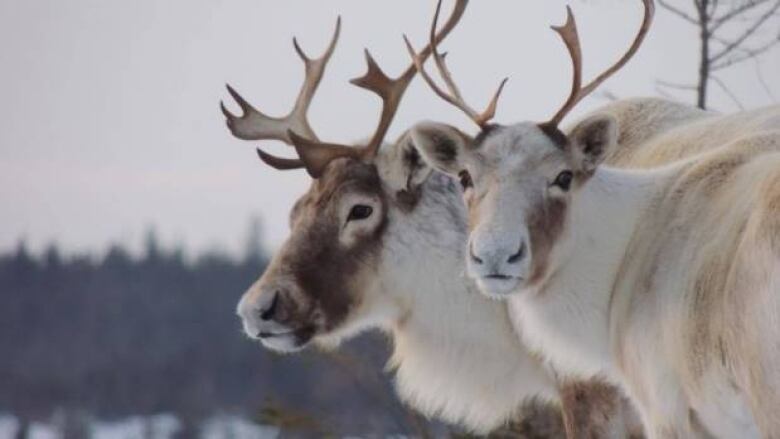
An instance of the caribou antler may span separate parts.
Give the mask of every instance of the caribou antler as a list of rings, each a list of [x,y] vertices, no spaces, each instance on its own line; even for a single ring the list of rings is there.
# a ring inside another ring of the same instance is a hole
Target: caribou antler
[[[381,98],[383,102],[379,123],[374,133],[366,145],[351,147],[344,145],[323,143],[290,133],[289,134],[296,148],[310,175],[315,178],[319,177],[327,164],[335,158],[344,157],[350,157],[366,161],[373,160],[380,148],[404,94],[417,72],[417,67],[413,62],[399,77],[392,79],[386,75],[367,49],[365,52],[367,71],[363,76],[350,80],[352,84],[373,92]],[[459,22],[468,4],[468,0],[457,0],[449,19],[440,31],[431,38],[436,43],[442,41]],[[421,53],[421,57],[427,57],[431,52],[433,45],[429,44]],[[437,14],[441,7],[441,0],[439,0],[437,7]]]
[[[304,167],[313,178],[318,178],[329,162],[340,157],[350,157],[366,161],[373,159],[380,148],[405,92],[418,70],[413,62],[397,79],[391,79],[383,72],[369,52],[365,51],[367,71],[364,75],[349,81],[354,85],[372,91],[383,100],[381,116],[376,129],[367,144],[355,147],[344,145],[320,142],[306,120],[306,111],[335,45],[340,29],[340,18],[334,36],[327,51],[320,59],[310,60],[303,53],[294,39],[296,50],[306,63],[306,80],[295,107],[289,115],[283,118],[271,118],[259,112],[250,105],[228,85],[228,90],[245,113],[242,117],[235,116],[222,107],[223,112],[227,118],[230,129],[239,138],[250,140],[275,139],[295,146],[301,160],[279,158],[258,149],[258,154],[264,162],[277,169],[283,170]],[[467,5],[469,0],[457,0],[452,13],[440,32],[431,37],[431,43],[418,55],[423,61],[431,53],[433,45],[442,41],[459,22]],[[437,17],[441,6],[441,0],[439,0],[436,11]]]
[[[414,65],[425,81],[438,96],[461,110],[481,128],[485,127],[490,120],[494,117],[498,101],[508,78],[503,79],[493,97],[484,111],[479,113],[467,104],[454,81],[445,61],[445,55],[439,53],[437,47],[438,42],[435,35],[441,4],[439,0],[431,26],[429,47],[431,48],[437,68],[449,92],[442,90],[425,70],[424,66],[425,58],[429,55],[424,51],[418,55],[406,35],[403,36]]]
[[[319,58],[313,59],[308,57],[301,48],[296,38],[293,38],[293,44],[296,52],[305,64],[305,78],[293,108],[288,115],[279,118],[268,116],[256,109],[228,84],[227,90],[242,110],[243,114],[239,116],[233,114],[225,107],[224,102],[220,103],[222,111],[226,118],[227,124],[233,135],[244,140],[277,140],[292,145],[292,140],[287,132],[292,131],[313,139],[318,139],[308,121],[307,115],[311,102],[323,76],[326,67],[335,49],[341,31],[341,18],[339,17],[331,40],[323,55]],[[296,169],[304,166],[302,161],[295,159],[287,159],[279,158],[258,150],[258,154],[264,162],[277,169]]]
[[[374,92],[383,100],[382,114],[377,129],[368,144],[364,146],[362,152],[365,157],[371,157],[375,156],[383,141],[390,124],[396,112],[401,99],[409,84],[416,74],[418,70],[414,62],[397,79],[390,79],[381,69],[373,58],[367,49],[365,53],[368,70],[364,75],[350,81],[352,84]],[[468,4],[468,0],[457,0],[450,17],[445,25],[439,33],[431,33],[431,43],[420,53],[423,59],[430,55],[431,51],[435,49],[435,45],[444,39],[459,22]],[[438,17],[441,7],[442,0],[438,0],[436,11],[436,17]]]
[[[582,53],[576,23],[570,7],[567,7],[567,22],[562,26],[552,26],[553,30],[561,37],[571,57],[573,69],[572,87],[569,97],[558,111],[545,125],[557,127],[563,119],[582,99],[590,94],[602,83],[625,65],[634,55],[641,45],[648,31],[654,15],[655,7],[653,0],[643,0],[644,10],[644,17],[640,28],[632,44],[628,50],[619,60],[584,87],[582,87]]]

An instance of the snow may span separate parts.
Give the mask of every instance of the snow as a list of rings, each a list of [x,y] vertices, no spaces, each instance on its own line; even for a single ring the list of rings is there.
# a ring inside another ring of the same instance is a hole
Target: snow
[[[88,419],[88,427],[92,439],[171,439],[182,427],[182,422],[173,414],[159,414],[152,416],[135,416],[112,421]],[[276,439],[279,435],[279,430],[274,427],[259,425],[239,416],[231,415],[217,415],[203,421],[200,425],[199,439]],[[49,421],[36,421],[31,423],[28,431],[29,439],[62,439],[63,413],[56,413]],[[20,423],[14,415],[0,413],[0,439],[11,438],[15,437],[20,427]]]

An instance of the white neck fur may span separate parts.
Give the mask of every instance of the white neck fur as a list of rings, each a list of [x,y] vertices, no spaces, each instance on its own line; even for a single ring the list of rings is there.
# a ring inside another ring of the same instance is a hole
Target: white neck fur
[[[509,299],[510,314],[513,322],[522,332],[525,341],[532,348],[544,353],[556,369],[568,376],[586,379],[599,374],[617,380],[616,370],[613,362],[610,324],[613,284],[623,261],[624,255],[639,221],[666,181],[681,165],[677,164],[649,171],[631,171],[601,166],[572,200],[565,232],[551,256],[551,275],[543,285],[534,289],[517,293]]]
[[[395,348],[390,364],[396,368],[397,389],[402,398],[421,411],[467,426],[479,432],[486,432],[497,427],[518,413],[524,402],[537,396],[550,401],[558,397],[551,376],[521,344],[512,328],[505,305],[483,297],[465,274],[463,249],[467,234],[465,222],[466,214],[459,192],[450,179],[440,175],[432,175],[423,190],[423,195],[413,212],[406,214],[399,212],[391,218],[383,256],[388,270],[380,276],[385,294],[393,297],[404,309],[399,320],[390,327]]]

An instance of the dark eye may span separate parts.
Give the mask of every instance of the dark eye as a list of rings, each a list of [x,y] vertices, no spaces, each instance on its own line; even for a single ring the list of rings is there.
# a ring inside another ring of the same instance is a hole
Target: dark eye
[[[571,185],[573,178],[573,172],[566,170],[558,174],[558,175],[553,183],[553,185],[557,186],[564,191],[568,191]]]
[[[465,169],[458,174],[462,188],[464,191],[469,188],[473,186],[473,183],[470,174]]]
[[[362,205],[356,205],[352,207],[352,208],[346,221],[359,220],[366,219],[372,214],[373,210],[372,206]]]

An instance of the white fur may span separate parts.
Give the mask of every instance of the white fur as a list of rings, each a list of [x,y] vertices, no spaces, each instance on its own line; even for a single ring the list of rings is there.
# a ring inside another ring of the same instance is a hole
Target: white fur
[[[433,175],[425,185],[422,198],[412,215],[391,210],[390,227],[385,238],[383,270],[376,283],[380,296],[392,296],[403,309],[402,318],[385,328],[393,334],[394,352],[390,365],[396,369],[397,389],[402,398],[424,413],[467,426],[484,433],[497,427],[517,414],[523,403],[532,398],[556,400],[557,392],[553,379],[516,339],[504,305],[481,297],[475,285],[465,277],[462,249],[466,236],[464,207],[453,182],[441,175]]]
[[[425,167],[416,174],[421,196],[414,209],[407,211],[396,206],[388,207],[387,229],[383,232],[379,271],[366,281],[356,308],[351,310],[345,322],[333,330],[315,337],[313,341],[320,347],[337,348],[340,342],[367,330],[378,328],[392,336],[393,353],[388,366],[395,371],[396,388],[401,398],[422,413],[462,426],[477,433],[486,433],[522,416],[525,403],[533,399],[556,404],[559,397],[552,374],[517,340],[504,303],[486,299],[466,276],[462,248],[467,236],[465,207],[458,188],[450,178]],[[275,270],[274,282],[258,281],[243,297],[238,308],[247,334],[254,338],[259,331],[284,332],[287,328],[273,321],[261,321],[258,310],[266,309],[273,295],[270,290],[263,294],[262,288],[276,288],[282,283],[289,292],[295,293],[297,286],[284,284],[284,269],[275,258],[267,270]],[[350,194],[341,200],[339,216],[343,226],[339,236],[342,245],[350,246],[361,239],[361,234],[374,229],[381,214],[378,201],[364,195]],[[401,171],[401,147],[388,145],[380,151],[377,163],[387,193],[393,195],[406,186],[410,178]],[[346,220],[350,206],[356,203],[371,205],[376,213],[370,219],[349,224]],[[266,347],[284,352],[293,352],[303,346],[295,346],[293,337],[275,337],[261,340]]]
[[[508,300],[512,321],[520,328],[526,342],[541,351],[559,368],[574,376],[587,377],[602,374],[615,380],[617,373],[612,364],[612,348],[609,335],[610,292],[623,255],[644,205],[654,194],[654,178],[626,178],[629,171],[599,169],[585,188],[572,203],[570,217],[571,228],[558,245],[558,252],[568,255],[559,276],[554,277],[554,283],[544,285],[544,291],[519,288]]]
[[[708,364],[700,376],[686,376],[697,357],[685,340],[698,335],[691,327],[693,321],[731,322],[732,316],[690,314],[702,308],[691,304],[691,285],[705,255],[730,254],[749,257],[755,271],[765,277],[767,283],[745,286],[740,301],[727,308],[729,312],[746,311],[733,330],[739,345],[721,353],[724,363],[743,365],[741,373],[750,373],[756,361],[767,362],[763,370],[766,385],[780,385],[780,331],[765,331],[778,327],[780,303],[780,259],[755,241],[745,241],[757,248],[752,252],[737,252],[737,245],[706,247],[707,243],[681,235],[679,246],[665,251],[652,277],[645,278],[649,265],[639,267],[625,259],[632,246],[651,247],[655,244],[651,227],[664,232],[684,224],[666,223],[655,212],[692,164],[707,164],[725,154],[776,148],[780,140],[780,131],[762,131],[780,128],[780,107],[727,117],[709,117],[675,128],[649,142],[687,139],[702,149],[724,144],[723,149],[649,171],[626,171],[602,166],[571,199],[565,232],[558,240],[550,260],[551,273],[543,283],[528,288],[519,279],[509,300],[511,319],[530,348],[540,350],[565,375],[584,378],[600,374],[621,385],[638,406],[649,437],[698,437],[707,433],[720,437],[774,437],[778,423],[765,415],[768,410],[780,414],[780,407],[761,407],[758,414],[748,400],[779,401],[776,395],[780,388],[746,389],[745,378]],[[692,217],[705,206],[720,206],[717,216],[699,227],[721,228],[725,234],[736,228],[765,181],[775,181],[780,159],[776,153],[755,159],[741,169],[725,193],[684,204],[681,218]],[[488,231],[506,230],[508,235],[489,238],[488,243],[513,241],[523,230],[523,206],[511,211],[495,212],[516,203],[485,204],[487,211],[480,211],[472,241]],[[490,190],[519,193],[533,183],[525,180],[511,186],[501,172],[521,165],[504,163],[496,170],[487,168],[501,179]],[[546,144],[525,143],[532,152],[550,147]],[[514,214],[519,227],[507,227],[505,219]],[[753,360],[746,360],[740,353],[763,351]],[[749,338],[751,331],[762,331],[758,345]],[[757,416],[763,416],[763,433],[759,434]],[[523,137],[524,133],[517,132],[506,136]],[[505,222],[490,223],[496,216]],[[528,129],[523,124],[509,129]],[[711,290],[707,292],[717,298],[719,293]],[[670,150],[681,146],[670,144]]]
[[[421,203],[410,213],[391,208],[389,228],[384,237],[382,271],[372,283],[358,309],[353,312],[347,324],[330,334],[316,338],[318,344],[334,348],[342,340],[367,329],[380,327],[392,335],[394,350],[391,364],[396,370],[396,381],[399,394],[414,407],[426,413],[480,432],[487,432],[516,415],[526,399],[537,397],[548,400],[557,400],[557,392],[550,373],[545,371],[518,340],[504,304],[483,298],[465,274],[466,211],[455,183],[441,175],[430,175],[430,168],[423,168],[410,179],[398,165],[403,149],[397,146],[382,148],[377,164],[383,183],[391,195],[411,184],[423,183]],[[622,102],[611,105],[603,110],[621,117],[629,117],[638,112],[654,116],[642,118],[648,123],[648,132],[663,132],[672,129],[679,121],[700,118],[707,114],[663,101],[643,100],[628,104]],[[242,300],[245,318],[257,314]],[[349,245],[353,239],[347,239],[344,244]],[[256,333],[255,327],[247,333]]]
[[[519,327],[528,346],[540,349],[554,365],[569,374],[585,378],[598,374],[620,384],[637,403],[651,438],[674,434],[695,433],[686,426],[691,406],[686,403],[676,376],[667,376],[658,372],[668,370],[663,361],[654,361],[667,355],[662,330],[656,323],[665,316],[663,311],[644,321],[640,315],[630,323],[630,334],[617,334],[609,322],[619,318],[614,312],[626,298],[610,296],[616,275],[637,223],[652,199],[656,197],[666,174],[676,173],[677,169],[656,171],[646,175],[601,168],[572,207],[572,221],[576,226],[562,244],[572,250],[567,263],[558,269],[560,274],[540,290],[522,290],[508,300],[513,322]],[[719,380],[709,382],[711,398],[696,408],[706,429],[719,437],[760,437],[743,397]],[[615,345],[626,337],[643,352],[641,359],[647,371],[644,376],[656,393],[652,408],[632,393],[638,384],[622,374],[616,359]],[[675,289],[657,292],[659,298],[675,294]]]

